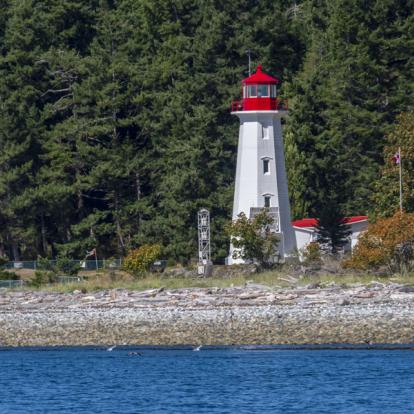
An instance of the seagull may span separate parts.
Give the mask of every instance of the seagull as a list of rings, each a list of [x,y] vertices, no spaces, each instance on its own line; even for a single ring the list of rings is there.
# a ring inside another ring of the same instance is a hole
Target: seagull
[[[108,352],[114,351],[112,350],[115,349],[117,346],[118,345],[114,345],[108,348],[107,349]]]
[[[202,345],[199,345],[199,346],[193,349],[193,351],[200,351],[200,350],[202,347]]]

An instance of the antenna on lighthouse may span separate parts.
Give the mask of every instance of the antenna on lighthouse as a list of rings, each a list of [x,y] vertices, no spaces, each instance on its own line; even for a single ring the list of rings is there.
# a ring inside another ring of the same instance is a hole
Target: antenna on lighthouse
[[[245,51],[248,56],[248,68],[249,78],[251,75],[251,54],[252,50],[250,49],[246,49],[246,51]]]
[[[201,275],[208,276],[211,268],[211,258],[210,235],[210,212],[206,209],[201,209],[198,213],[198,233],[199,251],[198,270],[198,274]]]

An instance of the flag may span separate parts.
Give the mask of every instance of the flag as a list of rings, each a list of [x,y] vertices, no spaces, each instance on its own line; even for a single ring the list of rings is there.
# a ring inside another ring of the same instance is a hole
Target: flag
[[[86,254],[86,257],[95,256],[96,256],[96,248],[92,249],[89,253],[87,250]]]
[[[392,159],[396,165],[400,164],[401,162],[400,150],[397,152],[396,152],[392,158]]]

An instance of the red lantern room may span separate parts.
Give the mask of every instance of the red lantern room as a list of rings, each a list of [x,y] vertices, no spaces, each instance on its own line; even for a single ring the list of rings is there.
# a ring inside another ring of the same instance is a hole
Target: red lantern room
[[[287,110],[287,100],[277,99],[277,84],[280,83],[279,79],[270,76],[262,71],[262,66],[259,64],[255,73],[242,81],[243,91],[243,100],[234,102],[232,104],[232,112],[243,111],[250,111]]]

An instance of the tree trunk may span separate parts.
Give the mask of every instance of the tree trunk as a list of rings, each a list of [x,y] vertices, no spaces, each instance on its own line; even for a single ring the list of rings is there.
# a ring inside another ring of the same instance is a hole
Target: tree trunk
[[[82,195],[82,191],[80,190],[78,190],[77,193],[77,206],[79,218],[82,218],[82,212],[84,204]]]
[[[138,172],[136,172],[135,175],[136,193],[137,202],[138,201],[140,201],[141,197],[141,185],[140,176]],[[139,232],[141,221],[141,213],[138,213],[137,222],[138,230]]]
[[[118,243],[119,249],[121,253],[124,253],[125,247],[124,239],[123,238],[121,225],[119,219],[119,203],[118,194],[115,190],[114,196],[115,212],[115,218],[116,230],[118,238]]]
[[[41,222],[41,232],[42,250],[45,257],[46,257],[48,252],[48,247],[46,237],[46,229],[45,224],[44,215],[42,212],[40,216]]]
[[[140,177],[138,172],[135,173],[136,192],[137,201],[140,201],[141,197],[141,186]]]
[[[17,242],[13,241],[12,244],[12,248],[13,260],[16,261],[20,261],[20,257],[19,250]]]
[[[5,246],[3,242],[0,242],[0,257],[5,257],[6,255]]]

